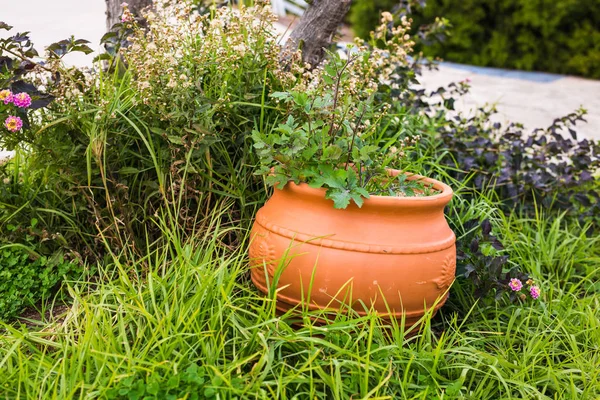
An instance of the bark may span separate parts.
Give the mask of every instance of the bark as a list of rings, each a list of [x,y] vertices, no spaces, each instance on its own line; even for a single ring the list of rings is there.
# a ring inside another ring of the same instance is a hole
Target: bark
[[[141,17],[141,11],[145,8],[152,5],[152,0],[105,0],[106,4],[106,19],[107,31],[111,29],[114,24],[120,22],[121,20],[122,9],[121,5],[124,1],[127,3],[130,10],[134,15],[138,21],[143,23],[143,19]]]
[[[282,52],[282,58],[285,58],[285,54],[300,48],[302,52],[303,61],[309,63],[313,68],[317,66],[325,56],[325,51],[331,44],[335,34],[344,17],[350,9],[351,0],[313,0],[308,8],[291,34]]]

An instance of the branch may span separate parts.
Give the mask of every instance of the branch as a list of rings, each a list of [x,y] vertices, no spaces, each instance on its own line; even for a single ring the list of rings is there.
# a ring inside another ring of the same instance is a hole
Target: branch
[[[281,53],[282,61],[291,53],[301,48],[303,61],[310,64],[312,68],[316,67],[325,56],[325,49],[331,45],[334,36],[344,17],[350,9],[351,0],[313,0],[312,5],[308,8],[291,34]]]

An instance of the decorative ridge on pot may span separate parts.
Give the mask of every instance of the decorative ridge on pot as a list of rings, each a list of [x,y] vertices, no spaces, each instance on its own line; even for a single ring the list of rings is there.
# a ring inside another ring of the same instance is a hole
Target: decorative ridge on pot
[[[338,240],[328,239],[331,235],[324,237],[316,237],[313,235],[299,232],[295,232],[268,222],[267,223],[265,218],[260,215],[256,218],[255,224],[262,227],[266,230],[287,238],[291,239],[295,242],[304,242],[323,247],[342,249],[358,252],[392,254],[422,254],[435,252],[446,249],[455,245],[455,236],[453,233],[446,238],[436,243],[429,244],[424,246],[383,246]]]

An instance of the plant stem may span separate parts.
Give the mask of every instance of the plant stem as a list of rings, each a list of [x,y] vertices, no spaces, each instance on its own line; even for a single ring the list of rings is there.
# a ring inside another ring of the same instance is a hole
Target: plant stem
[[[366,111],[366,107],[363,106],[363,110],[357,121],[353,130],[353,133],[351,143],[348,150],[346,166],[345,169],[347,170],[349,164],[350,158],[354,145],[356,136],[358,129]]]
[[[15,56],[16,57],[17,57],[23,61],[27,61],[32,63],[40,67],[45,70],[51,72],[55,72],[50,69],[36,62],[32,61],[24,56],[14,52],[11,50],[7,48],[3,47],[2,50]]]
[[[330,136],[330,144],[332,143],[335,136],[335,134],[333,130],[334,126],[335,118],[335,111],[336,111],[339,94],[339,88],[342,76],[345,70],[352,62],[356,60],[357,57],[351,58],[349,56],[341,70],[337,71],[337,65],[336,68],[337,76],[335,89],[334,94],[334,100],[329,132]]]

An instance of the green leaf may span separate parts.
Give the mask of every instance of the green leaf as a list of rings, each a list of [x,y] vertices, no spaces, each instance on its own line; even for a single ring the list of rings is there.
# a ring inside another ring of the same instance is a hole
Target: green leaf
[[[343,152],[343,150],[338,146],[334,144],[327,146],[323,152],[323,159],[326,160],[335,160],[339,159]]]
[[[319,146],[315,145],[310,145],[303,150],[301,154],[301,158],[309,160],[312,159],[314,156],[319,150]]]
[[[93,51],[89,46],[85,45],[78,45],[70,48],[70,52],[82,52],[87,55],[88,54],[92,53]]]
[[[322,77],[323,81],[327,84],[332,85],[334,84],[334,79],[327,75],[322,75]]]
[[[155,380],[151,380],[146,387],[146,391],[148,394],[157,395],[159,391],[159,385],[157,381]]]
[[[275,186],[279,189],[283,189],[288,180],[287,177],[283,176],[279,174],[269,174],[265,179],[265,183],[270,186]]]
[[[356,187],[352,190],[363,197],[368,199],[370,196],[369,192],[364,188],[360,187]]]
[[[351,197],[352,199],[359,208],[361,208],[364,202],[364,200],[362,196],[360,194],[351,192]]]
[[[353,168],[349,168],[346,170],[346,174],[347,186],[351,189],[355,188],[357,183],[358,183],[358,177],[356,172]]]
[[[460,395],[460,391],[462,387],[463,383],[463,378],[460,378],[446,387],[445,394],[449,396],[456,396]]]
[[[177,375],[172,375],[167,382],[167,388],[169,389],[173,389],[178,387],[179,385],[180,377]]]
[[[167,135],[167,138],[171,143],[181,145],[183,144],[183,141],[181,137],[172,135]]]
[[[286,125],[291,127],[295,127],[294,121],[294,117],[291,115],[289,115],[286,121]]]
[[[372,159],[372,155],[376,156],[379,151],[380,151],[380,147],[376,145],[368,145],[361,147],[359,152],[361,156],[359,156],[361,161],[367,161]]]
[[[303,107],[307,104],[308,100],[308,95],[304,92],[297,92],[293,93],[293,99],[296,104],[301,107]]]
[[[326,194],[326,198],[333,200],[334,204],[334,208],[339,209],[345,209],[349,204],[352,198],[349,190],[343,189],[329,189]]]
[[[116,39],[118,36],[117,32],[111,31],[110,31],[106,33],[101,37],[100,42],[101,44],[105,43],[111,39]]]
[[[287,100],[286,101],[292,98],[292,96],[290,93],[286,92],[275,92],[273,93],[269,96],[276,99],[285,100]]]
[[[107,53],[102,53],[95,57],[93,60],[94,63],[98,61],[107,60],[112,60],[113,58],[114,57]]]
[[[134,167],[128,166],[127,166],[120,169],[119,170],[119,174],[124,175],[129,175],[136,174],[142,171]]]

